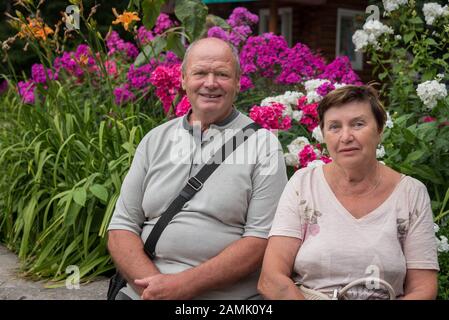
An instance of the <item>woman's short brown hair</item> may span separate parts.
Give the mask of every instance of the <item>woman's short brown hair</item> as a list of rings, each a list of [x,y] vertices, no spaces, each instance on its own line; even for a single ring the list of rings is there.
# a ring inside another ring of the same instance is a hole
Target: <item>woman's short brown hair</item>
[[[347,85],[334,90],[325,96],[319,104],[318,109],[319,125],[322,130],[324,126],[324,113],[332,107],[339,107],[345,104],[353,102],[367,102],[371,105],[371,110],[375,118],[379,131],[383,130],[387,117],[386,112],[378,96],[378,92],[371,84],[359,86],[353,85]]]

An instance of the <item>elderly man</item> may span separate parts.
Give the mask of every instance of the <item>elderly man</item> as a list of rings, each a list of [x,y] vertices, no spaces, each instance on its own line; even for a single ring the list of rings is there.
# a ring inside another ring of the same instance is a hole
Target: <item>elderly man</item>
[[[276,137],[264,128],[256,131],[225,160],[207,180],[201,190],[182,207],[163,231],[157,243],[154,256],[150,258],[144,251],[144,243],[157,221],[190,178],[195,175],[215,151],[220,149],[224,141],[253,121],[233,108],[233,102],[240,88],[240,67],[237,54],[231,45],[217,38],[206,38],[194,42],[187,50],[182,67],[182,84],[193,109],[185,116],[167,122],[150,131],[142,140],[137,149],[130,169],[124,181],[109,228],[108,248],[115,264],[128,283],[115,299],[257,299],[257,282],[268,234],[280,195],[287,181],[282,149]],[[181,158],[175,159],[179,152]]]

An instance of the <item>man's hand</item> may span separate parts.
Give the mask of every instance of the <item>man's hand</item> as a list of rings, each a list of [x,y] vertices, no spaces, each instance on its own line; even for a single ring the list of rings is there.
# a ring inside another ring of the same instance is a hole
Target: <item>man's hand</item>
[[[194,296],[188,291],[189,284],[184,282],[185,277],[182,276],[182,274],[159,274],[152,276],[141,279],[136,279],[134,284],[144,289],[141,298],[144,300],[175,300],[190,299]]]

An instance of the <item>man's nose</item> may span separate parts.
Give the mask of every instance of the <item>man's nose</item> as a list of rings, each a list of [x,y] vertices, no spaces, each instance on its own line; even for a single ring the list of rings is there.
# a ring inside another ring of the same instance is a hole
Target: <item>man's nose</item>
[[[216,79],[215,75],[211,72],[210,74],[209,72],[205,80],[204,85],[208,87],[212,87],[216,86]]]

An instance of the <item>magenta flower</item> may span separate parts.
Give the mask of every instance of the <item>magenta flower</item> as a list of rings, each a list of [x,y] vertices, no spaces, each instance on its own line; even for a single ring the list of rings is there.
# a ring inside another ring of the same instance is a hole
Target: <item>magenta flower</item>
[[[326,66],[324,72],[318,77],[321,79],[327,79],[334,83],[339,83],[361,85],[362,83],[357,74],[353,70],[349,58],[346,56],[339,56],[332,62]]]
[[[229,36],[227,32],[221,28],[217,26],[215,26],[208,29],[208,37],[212,37],[221,39],[225,41],[229,41]]]
[[[137,48],[131,43],[130,42],[126,42],[122,39],[120,37],[116,31],[112,31],[106,38],[106,44],[108,48],[108,55],[111,55],[115,53],[121,54],[124,58],[129,60],[129,59],[133,60],[134,59],[138,56],[139,52]]]
[[[115,97],[115,102],[117,105],[121,105],[126,103],[135,99],[135,96],[129,89],[128,83],[122,86],[124,87],[118,87],[114,89],[113,93]]]
[[[324,83],[317,88],[316,92],[320,95],[324,97],[325,96],[330,92],[334,90],[335,90],[335,86],[331,83],[329,82],[325,82],[327,83]]]
[[[34,93],[35,85],[32,80],[27,80],[29,81],[19,81],[18,84],[18,90],[19,94],[22,98],[22,101],[26,104],[34,104],[35,102],[35,97]]]
[[[141,46],[143,46],[147,44],[153,40],[154,38],[152,31],[148,30],[143,26],[140,26],[137,32],[137,43]]]
[[[248,76],[243,75],[240,79],[240,91],[245,91],[249,89],[254,87],[254,85],[251,80]]]
[[[43,84],[47,82],[47,77],[48,77],[49,80],[57,79],[57,74],[53,75],[53,72],[49,69],[45,70],[44,66],[41,64],[33,64],[31,69],[31,73],[32,79],[35,83],[41,83]],[[47,76],[46,75],[47,72]]]
[[[177,105],[175,108],[175,113],[177,117],[183,116],[183,115],[187,114],[190,109],[191,109],[191,105],[186,95],[184,95],[181,100]]]
[[[249,115],[252,120],[260,125],[264,128],[269,129],[274,129],[287,130],[291,128],[291,118],[288,116],[284,116],[283,113],[285,109],[285,106],[279,103],[272,103],[268,106],[253,106],[250,111]]]
[[[154,31],[155,34],[161,34],[168,29],[176,25],[175,24],[171,19],[170,19],[168,15],[164,13],[160,13],[155,24]]]
[[[235,27],[245,25],[254,25],[258,23],[259,19],[257,15],[253,14],[243,7],[236,7],[228,18],[227,22],[230,26],[234,28]]]

